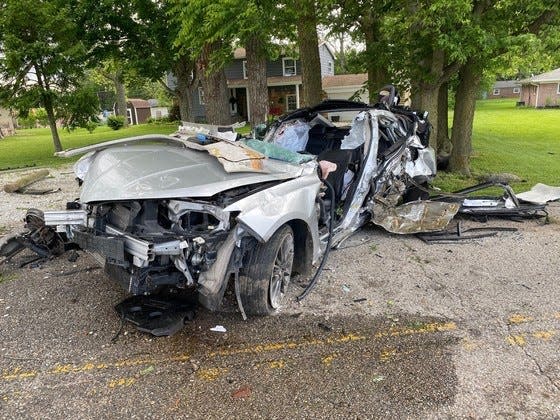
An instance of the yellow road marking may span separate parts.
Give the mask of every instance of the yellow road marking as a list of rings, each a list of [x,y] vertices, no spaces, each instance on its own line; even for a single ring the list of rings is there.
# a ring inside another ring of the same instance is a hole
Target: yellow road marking
[[[555,312],[550,314],[545,314],[537,318],[532,316],[516,313],[512,314],[508,319],[508,323],[513,325],[539,321],[551,320],[560,319],[560,312]]]
[[[108,383],[108,387],[110,388],[125,387],[129,387],[135,383],[136,379],[134,378],[121,378],[113,380],[112,380]]]
[[[286,366],[286,362],[283,360],[282,359],[278,360],[270,361],[267,366],[271,369],[281,369],[285,367]]]
[[[337,356],[335,354],[331,354],[326,356],[321,359],[322,363],[327,366],[330,366],[334,360]]]
[[[198,378],[209,381],[213,381],[215,380],[224,374],[227,373],[228,369],[224,368],[208,368],[204,369],[199,369],[196,373]]]
[[[208,354],[209,358],[247,354],[258,354],[277,351],[292,350],[300,348],[352,343],[372,338],[377,339],[385,337],[402,336],[450,331],[457,329],[456,324],[452,322],[440,323],[427,323],[420,328],[400,327],[393,327],[384,331],[379,331],[369,337],[361,333],[350,333],[323,339],[318,338],[260,344],[243,347],[219,349]],[[143,359],[127,359],[110,362],[87,362],[80,364],[57,364],[52,368],[44,371],[36,370],[23,370],[20,366],[10,371],[2,371],[1,379],[5,381],[33,378],[40,374],[59,375],[75,374],[107,370],[124,367],[146,366],[170,362],[182,362],[190,360],[190,355],[186,353],[167,357]],[[270,364],[269,368],[281,368],[285,366],[285,361]],[[200,373],[206,380],[213,376],[212,372]]]
[[[556,334],[556,331],[552,330],[547,330],[549,331],[537,331],[532,333],[533,337],[547,341],[548,340]]]
[[[526,344],[526,340],[523,334],[519,334],[521,335],[510,335],[506,338],[507,342],[511,345],[517,345],[522,347],[523,346]]]
[[[516,324],[525,323],[533,320],[533,318],[529,316],[525,316],[520,314],[514,314],[510,316],[509,321],[512,324]]]
[[[509,344],[514,345],[522,346],[526,345],[528,338],[531,338],[539,340],[546,341],[550,340],[553,336],[557,335],[558,330],[538,330],[536,331],[523,333],[514,335],[510,335],[506,337],[506,340]]]

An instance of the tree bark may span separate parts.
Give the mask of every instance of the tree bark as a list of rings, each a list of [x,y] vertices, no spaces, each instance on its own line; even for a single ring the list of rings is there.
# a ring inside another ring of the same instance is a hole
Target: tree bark
[[[266,66],[266,56],[263,39],[257,36],[251,36],[246,43],[246,49],[248,85],[248,95],[250,111],[249,123],[254,127],[259,124],[266,123],[267,116],[269,109],[269,105]]]
[[[54,105],[53,101],[52,94],[48,80],[41,71],[41,65],[35,65],[36,70],[37,82],[40,88],[42,101],[44,107],[46,112],[53,141],[55,152],[59,152],[63,150],[56,124],[56,120],[54,110]]]
[[[211,69],[210,62],[212,54],[220,48],[220,42],[214,42],[205,45],[197,63],[197,69],[202,77],[201,80],[204,93],[206,116],[209,124],[222,125],[227,125],[231,123],[229,100],[226,77],[223,67],[218,69]]]
[[[173,66],[173,73],[175,76],[177,81],[177,85],[173,92],[173,93],[177,99],[181,118],[182,121],[193,121],[194,119],[192,115],[192,107],[193,87],[195,84],[195,66],[192,60],[191,60],[186,56],[180,56]]]
[[[469,163],[472,146],[472,132],[476,100],[479,90],[480,84],[482,77],[482,68],[475,60],[469,59],[462,67],[459,73],[459,84],[457,90],[454,111],[452,134],[451,142],[452,140],[453,147],[450,158],[450,169],[455,172],[470,176],[470,170]]]
[[[63,149],[58,132],[56,124],[56,118],[54,112],[54,108],[52,99],[49,92],[45,92],[43,95],[43,101],[49,124],[53,141],[55,152],[59,152],[63,150]]]
[[[430,145],[436,152],[438,149],[438,100],[440,87],[442,83],[442,77],[445,57],[443,51],[439,50],[433,50],[431,55],[426,58],[422,64],[428,71],[428,76],[423,80],[419,81],[416,85],[416,93],[412,99],[414,108],[428,112],[429,120],[432,125],[432,129],[430,137]]]
[[[318,45],[316,9],[315,0],[304,0],[299,3],[300,9],[297,20],[297,27],[298,43],[302,68],[302,79],[303,89],[302,102],[301,106],[313,106],[322,101],[322,90],[321,69]]]
[[[449,136],[448,111],[448,83],[443,83],[439,89],[438,100],[437,131],[436,129],[437,137],[437,155],[446,155],[450,153],[451,149],[451,142]]]
[[[117,106],[115,114],[124,117],[124,126],[127,127],[128,125],[126,97],[126,93],[124,83],[124,77],[122,69],[115,70],[113,77],[113,83],[115,87],[116,95]]]
[[[380,63],[379,57],[380,39],[379,20],[374,16],[372,10],[367,10],[361,20],[361,26],[364,37],[366,49],[367,65],[368,80],[367,84],[369,96],[369,104],[375,104],[378,100],[378,94],[380,88],[390,83],[387,67]]]

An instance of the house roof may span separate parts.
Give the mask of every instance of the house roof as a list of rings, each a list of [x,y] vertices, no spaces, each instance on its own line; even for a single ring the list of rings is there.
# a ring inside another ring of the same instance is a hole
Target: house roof
[[[131,104],[134,108],[138,109],[143,108],[150,108],[150,105],[148,101],[141,99],[135,99],[131,98],[133,99],[128,99],[127,102]]]
[[[283,76],[267,77],[267,85],[270,86],[293,85],[300,84],[302,83],[302,79],[301,75],[296,75],[292,76]],[[227,84],[228,88],[243,87],[247,87],[248,83],[248,79],[228,79]]]
[[[496,81],[493,86],[494,90],[495,89],[512,88],[521,86],[520,85],[520,81],[514,80],[507,80],[503,81]]]
[[[333,88],[337,87],[356,86],[362,86],[368,79],[368,73],[361,73],[359,74],[348,74],[340,75],[326,76],[322,78],[322,85],[323,89]]]
[[[556,82],[560,82],[560,67],[551,71],[540,74],[520,81],[520,83],[526,84],[535,83],[539,84],[542,83]]]

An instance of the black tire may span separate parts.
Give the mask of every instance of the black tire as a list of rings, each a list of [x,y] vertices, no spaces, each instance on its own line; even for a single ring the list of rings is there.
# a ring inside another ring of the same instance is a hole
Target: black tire
[[[248,259],[248,264],[239,275],[240,295],[245,313],[252,315],[267,315],[274,314],[280,307],[291,278],[291,274],[294,256],[294,235],[290,226],[285,225],[276,232],[267,243],[257,243]]]

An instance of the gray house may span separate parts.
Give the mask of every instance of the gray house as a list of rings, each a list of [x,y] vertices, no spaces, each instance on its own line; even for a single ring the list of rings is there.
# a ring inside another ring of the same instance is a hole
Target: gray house
[[[288,55],[282,55],[276,59],[267,62],[267,79],[269,102],[269,114],[278,115],[300,108],[300,97],[303,89],[301,73],[301,61]],[[250,109],[247,92],[246,52],[244,48],[237,48],[234,52],[234,58],[225,68],[230,100],[230,108],[233,121],[247,121],[250,116]],[[321,77],[334,75],[334,69],[335,55],[333,50],[325,41],[318,45],[321,64]],[[204,93],[201,86],[193,98],[192,108],[195,119],[201,121],[205,119]],[[168,81],[173,88],[174,81],[172,77]]]

